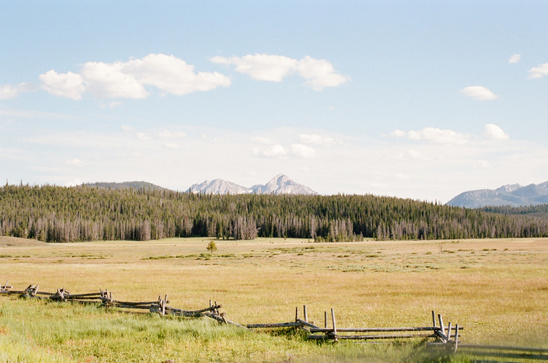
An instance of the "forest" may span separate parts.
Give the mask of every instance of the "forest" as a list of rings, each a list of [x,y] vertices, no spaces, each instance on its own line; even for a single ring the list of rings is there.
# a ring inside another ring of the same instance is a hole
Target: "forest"
[[[548,237],[548,217],[529,213],[512,212],[506,208],[490,211],[447,206],[436,203],[369,195],[336,195],[330,196],[278,195],[202,195],[164,190],[130,189],[110,189],[87,186],[74,187],[11,185],[0,187],[0,234],[49,242],[65,242],[107,240],[136,240],[141,241],[173,237],[205,237],[240,240],[261,237],[304,238],[316,241],[350,241],[371,238],[382,240],[461,239],[466,238]]]

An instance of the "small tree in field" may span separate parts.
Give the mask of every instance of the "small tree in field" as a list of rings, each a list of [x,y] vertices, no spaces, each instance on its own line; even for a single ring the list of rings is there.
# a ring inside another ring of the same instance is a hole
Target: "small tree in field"
[[[217,247],[215,241],[210,241],[207,246],[207,250],[211,253],[215,252],[216,250],[217,252]]]

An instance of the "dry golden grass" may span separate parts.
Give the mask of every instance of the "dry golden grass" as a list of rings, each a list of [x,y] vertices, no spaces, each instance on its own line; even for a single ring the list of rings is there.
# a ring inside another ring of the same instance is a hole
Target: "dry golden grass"
[[[548,348],[548,239],[516,239],[437,241],[370,241],[346,243],[311,243],[306,240],[261,239],[252,241],[215,241],[219,250],[209,257],[206,247],[210,239],[170,239],[146,242],[104,242],[57,244],[45,244],[0,237],[0,280],[7,281],[17,289],[23,289],[29,284],[39,284],[42,291],[52,291],[63,286],[73,293],[90,292],[107,289],[119,300],[154,300],[159,295],[169,295],[171,306],[189,309],[202,308],[211,300],[221,303],[229,319],[242,323],[281,322],[294,320],[295,306],[308,305],[309,319],[323,326],[323,312],[333,307],[337,315],[337,324],[342,327],[423,326],[431,325],[431,310],[442,313],[445,320],[464,326],[461,340],[471,343],[523,345]]]

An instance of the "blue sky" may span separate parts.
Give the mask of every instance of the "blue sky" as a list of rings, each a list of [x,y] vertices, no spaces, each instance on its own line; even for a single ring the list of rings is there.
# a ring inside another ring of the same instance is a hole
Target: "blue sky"
[[[280,172],[322,194],[372,194],[444,202],[464,191],[518,183],[523,185],[548,181],[548,17],[548,1],[167,1],[93,1],[19,2],[0,0],[0,177],[11,183],[74,185],[82,182],[143,180],[180,191],[207,179],[221,178],[246,186],[265,182]]]

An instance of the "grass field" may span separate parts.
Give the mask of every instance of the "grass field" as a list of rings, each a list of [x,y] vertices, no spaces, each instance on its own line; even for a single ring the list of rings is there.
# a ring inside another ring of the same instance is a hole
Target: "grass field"
[[[205,248],[212,239],[172,239],[144,242],[105,242],[49,244],[0,236],[0,281],[7,281],[18,290],[32,284],[39,284],[42,291],[53,291],[62,286],[73,293],[92,292],[107,289],[119,300],[155,300],[160,295],[169,295],[170,306],[187,309],[204,308],[210,299],[221,304],[229,319],[243,324],[292,321],[296,306],[307,305],[309,319],[323,325],[323,312],[333,307],[337,314],[337,325],[343,327],[431,326],[431,310],[442,313],[446,322],[451,321],[465,327],[460,339],[468,343],[517,345],[548,348],[548,239],[523,239],[428,241],[371,241],[344,243],[312,243],[306,240],[261,239],[252,241],[216,241],[217,251],[211,254]],[[406,345],[390,344],[375,345],[348,343],[334,345],[309,342],[299,332],[261,333],[244,332],[206,320],[161,319],[153,315],[135,316],[96,308],[20,300],[0,296],[0,361],[76,361],[80,362],[121,361],[271,361],[362,360],[402,360],[410,354]]]

